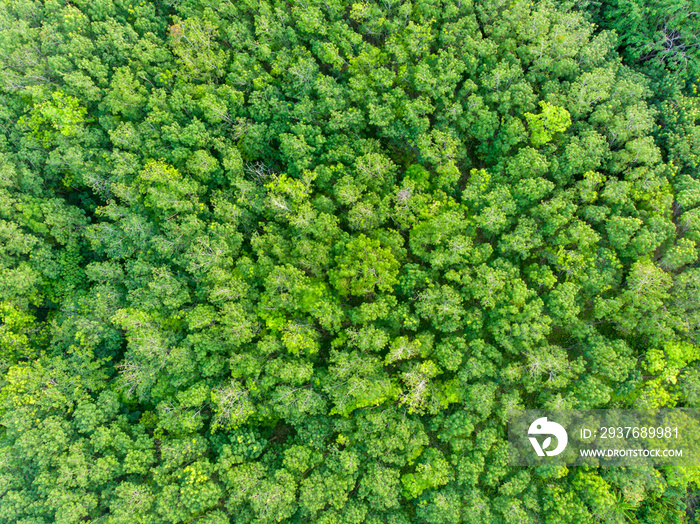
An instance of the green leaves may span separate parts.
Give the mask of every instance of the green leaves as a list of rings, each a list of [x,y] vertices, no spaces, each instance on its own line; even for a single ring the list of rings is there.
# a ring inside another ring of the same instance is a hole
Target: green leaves
[[[459,329],[463,317],[465,313],[462,304],[462,297],[451,287],[446,285],[439,288],[430,287],[419,295],[416,310],[422,317],[431,321],[435,329],[445,332],[453,332]]]
[[[401,480],[404,487],[403,492],[404,497],[409,498],[416,498],[427,489],[433,489],[443,485],[451,480],[452,474],[451,469],[444,457],[440,452],[433,448],[428,448],[421,456],[419,460],[414,472],[402,476]]]
[[[212,402],[215,412],[215,417],[212,427],[212,432],[218,428],[237,428],[244,424],[249,417],[254,414],[255,410],[250,391],[242,386],[238,381],[232,380],[229,384],[213,391],[212,392]]]
[[[651,375],[641,386],[637,400],[640,404],[652,409],[663,407],[674,407],[681,397],[678,381],[681,370],[687,369],[688,365],[700,359],[700,350],[696,344],[667,342],[662,349],[652,348],[647,353],[644,368]]]
[[[24,116],[19,119],[18,126],[26,125],[30,130],[35,138],[41,142],[44,147],[50,147],[55,141],[57,136],[71,137],[77,134],[85,120],[87,109],[81,106],[77,98],[65,95],[62,91],[58,90],[52,93],[51,100],[46,100],[34,105],[28,116]]]
[[[622,55],[629,64],[648,69],[653,78],[661,80],[665,75],[682,79],[694,77],[698,72],[694,64],[697,53],[697,49],[694,43],[699,29],[698,22],[689,5],[675,0],[667,0],[657,3],[640,0],[631,0],[624,3],[617,3],[605,6],[602,12],[601,22],[607,27],[616,30],[620,36]]]
[[[384,510],[399,507],[400,481],[398,469],[383,466],[375,462],[368,465],[359,485],[359,496],[367,501],[372,508],[379,510]]]
[[[700,207],[700,187],[696,180],[699,108],[693,84],[695,18],[681,1],[580,2],[576,9],[561,2],[367,1],[239,2],[70,2],[64,5],[16,0],[0,7],[0,89],[0,360],[0,522],[155,522],[360,524],[633,521],[681,520],[681,495],[693,491],[697,475],[690,471],[575,473],[542,467],[534,476],[507,466],[507,415],[512,408],[697,405],[700,394],[696,340],[700,332]]]
[[[350,353],[334,351],[331,357],[332,365],[328,368],[329,375],[324,388],[336,406],[330,411],[347,417],[353,411],[359,408],[377,406],[395,401],[398,397],[399,391],[385,370],[380,360],[375,357],[363,355],[357,352]]]
[[[542,110],[540,114],[524,113],[531,132],[531,142],[536,148],[549,142],[559,133],[565,132],[571,124],[571,118],[569,112],[564,108],[555,106],[545,101],[540,101],[539,104]]]
[[[374,240],[361,234],[349,240],[344,249],[343,254],[337,257],[337,266],[328,272],[330,281],[339,294],[344,295],[362,296],[380,291],[389,291],[397,282],[399,264],[389,248],[383,247],[379,240]]]
[[[170,35],[174,52],[187,75],[193,79],[205,82],[214,81],[223,74],[225,64],[228,59],[228,52],[220,48],[216,38],[219,32],[217,27],[210,21],[202,18],[188,18],[184,20],[176,20],[174,24],[170,26]]]
[[[191,180],[183,179],[178,170],[162,161],[148,161],[136,179],[136,187],[144,197],[144,206],[155,210],[159,213],[159,217],[166,218],[182,213],[198,210],[196,198],[197,191],[199,187],[197,183]]]

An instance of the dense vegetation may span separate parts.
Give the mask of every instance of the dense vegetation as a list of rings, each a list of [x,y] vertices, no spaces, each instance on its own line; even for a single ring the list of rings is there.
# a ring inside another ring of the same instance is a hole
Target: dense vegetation
[[[133,0],[2,0],[0,15],[0,523],[237,523],[667,523],[700,522],[698,467],[646,469],[508,468],[505,427],[510,408],[700,407],[700,206],[700,101],[696,94],[699,24],[696,1],[533,2],[517,0],[384,0],[353,3],[340,0]]]

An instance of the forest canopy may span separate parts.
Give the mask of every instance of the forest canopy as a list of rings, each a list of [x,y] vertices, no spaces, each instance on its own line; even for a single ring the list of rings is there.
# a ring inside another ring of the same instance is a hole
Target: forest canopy
[[[508,412],[520,408],[700,408],[700,176],[699,34],[698,1],[430,0],[139,0],[3,0],[0,11],[0,523],[322,523],[332,524],[699,523],[700,471],[696,468],[518,468],[507,465]]]

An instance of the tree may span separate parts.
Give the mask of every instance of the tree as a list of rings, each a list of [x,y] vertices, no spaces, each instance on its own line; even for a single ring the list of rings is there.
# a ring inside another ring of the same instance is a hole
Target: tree
[[[552,467],[519,470],[508,465],[507,426],[513,409],[696,406],[700,398],[697,341],[700,331],[698,129],[696,21],[694,6],[675,0],[593,2],[517,1],[322,1],[50,2],[15,0],[0,5],[0,382],[0,522],[153,522],[369,524],[690,521],[698,474],[691,468],[589,471]]]
[[[347,417],[355,409],[371,406],[376,406],[396,400],[398,396],[398,390],[384,370],[380,360],[375,357],[363,355],[357,352],[349,354],[335,351],[331,356],[332,364],[329,368],[329,376],[324,388],[334,402],[335,406],[332,411]]]
[[[557,133],[563,133],[571,124],[571,120],[569,112],[563,108],[554,106],[545,101],[540,101],[539,105],[542,109],[541,113],[537,115],[530,113],[524,113],[531,131],[531,142],[536,147],[541,146],[551,141]]]
[[[614,29],[619,33],[623,56],[631,63],[649,67],[655,75],[663,74],[664,69],[681,73],[681,78],[691,78],[695,73],[694,58],[697,53],[697,41],[698,31],[697,18],[690,5],[669,0],[659,4],[640,1],[619,1],[605,6],[601,13],[606,26]]]
[[[74,97],[66,96],[62,91],[58,90],[52,94],[51,100],[46,100],[34,105],[28,118],[24,116],[18,121],[18,126],[26,125],[36,139],[40,141],[44,147],[49,147],[59,135],[68,137],[77,134],[85,118],[86,109],[79,106],[79,100]]]
[[[393,285],[399,281],[397,279],[399,264],[389,248],[382,246],[380,241],[369,238],[363,234],[351,239],[346,245],[343,254],[337,257],[337,266],[329,272],[330,282],[341,295],[363,296],[378,291],[389,291]]]

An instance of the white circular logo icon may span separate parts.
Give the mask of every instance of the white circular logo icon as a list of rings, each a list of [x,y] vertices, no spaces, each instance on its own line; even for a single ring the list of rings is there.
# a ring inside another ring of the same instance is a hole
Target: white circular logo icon
[[[535,420],[530,426],[528,431],[529,439],[535,450],[538,456],[556,456],[563,452],[568,442],[568,436],[566,430],[559,423],[548,421],[546,417],[542,417]],[[556,447],[550,451],[548,449],[552,442],[552,436],[556,437],[557,441]],[[537,437],[531,435],[549,435],[544,440],[541,445]]]

